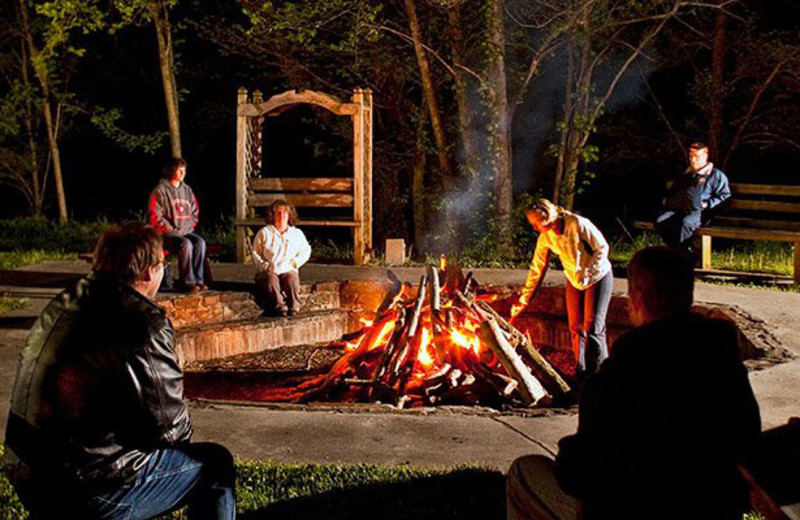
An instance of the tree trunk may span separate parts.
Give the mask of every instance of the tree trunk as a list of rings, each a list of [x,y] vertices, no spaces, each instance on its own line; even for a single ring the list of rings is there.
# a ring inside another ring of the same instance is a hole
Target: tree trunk
[[[442,172],[445,187],[449,187],[455,178],[455,173],[449,155],[443,120],[437,98],[426,51],[422,42],[422,36],[416,11],[414,0],[404,0],[404,5],[414,43],[414,48],[417,59],[424,96],[427,104],[437,149],[438,162]]]
[[[494,178],[494,214],[499,233],[504,237],[510,236],[513,199],[513,181],[511,163],[511,135],[509,121],[510,114],[507,94],[505,60],[504,10],[501,0],[491,0],[487,8],[487,19],[489,51],[488,62],[489,106],[489,146]],[[512,248],[509,242],[508,249]]]
[[[38,153],[38,148],[35,137],[34,129],[35,109],[31,98],[27,96],[25,107],[25,111],[24,124],[28,139],[29,156],[30,162],[31,187],[30,209],[34,217],[41,217],[43,213],[44,189],[46,182],[40,183],[39,174],[40,176]],[[26,49],[25,37],[21,38],[20,59],[20,68],[23,84],[27,87],[30,83],[28,72],[28,53]]]
[[[425,127],[426,123],[425,110],[425,104],[424,100],[419,111],[416,133],[416,148],[414,158],[412,185],[413,234],[414,240],[414,255],[423,257],[426,250],[425,237],[425,218],[426,214],[425,193],[425,174],[426,164],[425,141]]]
[[[556,170],[553,184],[552,201],[556,204],[561,204],[562,192],[563,194],[562,185],[564,179],[567,161],[569,137],[572,122],[573,104],[574,68],[574,41],[570,40],[567,45],[567,71],[565,81],[565,94],[563,110],[563,117],[559,140],[559,144]]]
[[[454,77],[454,90],[459,122],[459,134],[461,143],[463,159],[463,166],[467,173],[471,175],[475,174],[477,170],[476,163],[476,156],[474,136],[471,127],[471,115],[472,111],[467,96],[467,89],[468,83],[466,73],[458,67],[464,63],[465,47],[465,39],[463,30],[460,5],[455,5],[448,9],[448,23],[450,31],[452,57],[456,73]]]
[[[573,207],[579,167],[581,150],[588,138],[592,124],[592,61],[591,51],[592,41],[587,32],[579,43],[580,47],[580,54],[577,73],[577,81],[574,87],[574,99],[568,119],[568,131],[564,161],[564,169],[559,204],[570,211]],[[572,86],[568,93],[572,93]]]
[[[47,133],[48,144],[53,164],[53,170],[56,189],[59,213],[59,223],[68,224],[68,216],[59,149],[56,131],[56,125],[52,115],[50,85],[46,64],[37,59],[38,51],[34,43],[25,0],[19,1],[21,23],[28,50],[28,58],[42,89],[43,111]]]
[[[709,106],[709,144],[714,155],[720,158],[724,157],[723,144],[723,112],[726,96],[726,90],[724,74],[725,70],[725,60],[727,52],[726,37],[726,22],[727,18],[724,9],[718,9],[715,20],[713,36],[711,82]]]
[[[177,85],[174,73],[174,52],[167,7],[162,0],[155,0],[149,4],[150,13],[157,38],[158,46],[159,61],[166,106],[172,156],[176,158],[182,157],[180,130],[178,92]]]

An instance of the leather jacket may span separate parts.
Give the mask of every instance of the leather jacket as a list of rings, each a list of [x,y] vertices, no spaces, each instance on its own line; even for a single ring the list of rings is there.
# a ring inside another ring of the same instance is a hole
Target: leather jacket
[[[68,484],[104,485],[132,481],[155,449],[189,441],[192,429],[187,407],[183,400],[183,375],[174,352],[174,332],[166,313],[153,302],[128,286],[93,273],[59,295],[47,306],[32,329],[22,353],[14,388],[6,435],[6,465],[13,477],[33,479],[42,474]]]

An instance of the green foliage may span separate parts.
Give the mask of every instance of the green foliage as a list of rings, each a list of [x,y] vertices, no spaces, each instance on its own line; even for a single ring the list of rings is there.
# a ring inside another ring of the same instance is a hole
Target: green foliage
[[[472,228],[463,249],[454,255],[461,265],[472,267],[492,267],[497,268],[526,267],[530,261],[535,246],[536,236],[524,215],[524,210],[532,205],[534,199],[532,195],[525,193],[516,201],[512,217],[510,236],[498,232],[498,224],[491,215],[485,219],[486,227],[476,226]]]
[[[792,245],[788,243],[776,242],[743,241],[730,243],[727,247],[716,246],[712,251],[712,264],[714,269],[756,273],[791,275],[793,271]],[[621,237],[611,243],[609,256],[613,264],[625,265],[636,252],[643,248],[651,246],[662,245],[660,238],[654,232],[645,232],[632,237]]]
[[[93,222],[83,223],[75,222],[68,227],[40,218],[16,218],[7,220],[0,220],[0,251],[27,251],[36,250],[50,252],[80,253],[93,251],[96,240],[104,230],[113,224],[102,218]]]
[[[244,8],[244,12],[251,24],[250,33],[262,37],[271,38],[278,37],[300,50],[311,52],[329,51],[350,53],[358,49],[361,45],[373,42],[380,37],[376,22],[383,5],[351,0],[327,0],[315,2],[290,2],[282,3],[267,1],[255,9]]]
[[[0,295],[0,315],[1,315],[9,311],[25,308],[28,304],[30,300],[24,299],[10,297],[8,294]],[[2,495],[2,490],[0,490],[0,498]]]
[[[745,241],[724,249],[714,250],[712,247],[712,264],[715,269],[720,269],[738,271],[791,275],[793,271],[793,259],[792,244],[781,242]]]
[[[46,261],[57,260],[72,260],[77,259],[77,253],[65,253],[57,251],[29,250],[18,251],[0,252],[0,270],[9,270]]]
[[[626,236],[622,236],[610,242],[610,247],[609,258],[614,265],[626,265],[636,252],[646,247],[663,245],[658,235],[652,232],[643,232],[632,237]]]
[[[44,44],[38,57],[40,61],[34,64],[34,68],[54,66],[54,60],[59,59],[62,53],[71,54],[79,57],[85,54],[86,49],[74,45],[74,37],[76,33],[85,35],[103,28],[105,24],[105,13],[98,2],[91,0],[53,0],[35,5],[35,12],[40,15],[45,23],[43,33],[43,40]]]
[[[107,137],[121,147],[129,152],[140,150],[146,153],[153,154],[157,152],[167,141],[169,134],[165,131],[158,131],[151,135],[137,135],[126,132],[117,124],[122,118],[122,114],[120,110],[115,108],[107,109],[98,106],[94,108],[91,118],[91,122]]]
[[[159,8],[166,12],[173,8],[179,2],[176,0],[167,0],[159,2],[152,0],[113,0],[111,4],[117,16],[116,21],[109,26],[109,33],[113,33],[129,25],[139,25],[145,23],[152,23],[155,17],[159,15]]]

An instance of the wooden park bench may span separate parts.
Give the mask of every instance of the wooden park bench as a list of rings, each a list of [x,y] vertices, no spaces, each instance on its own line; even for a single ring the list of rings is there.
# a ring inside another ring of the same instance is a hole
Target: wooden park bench
[[[732,196],[724,205],[722,212],[713,218],[709,225],[703,226],[695,232],[701,269],[708,269],[712,267],[711,257],[712,237],[766,241],[793,242],[793,279],[795,284],[800,284],[800,206],[800,186],[789,186],[731,183]],[[654,230],[653,222],[636,221],[634,228]]]

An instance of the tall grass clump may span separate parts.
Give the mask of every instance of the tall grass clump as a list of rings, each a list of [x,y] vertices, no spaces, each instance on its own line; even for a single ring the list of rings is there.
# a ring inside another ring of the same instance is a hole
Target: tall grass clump
[[[717,269],[774,274],[791,275],[793,271],[793,252],[791,243],[779,242],[747,241],[731,245],[726,248],[718,250],[712,249],[712,265]]]

